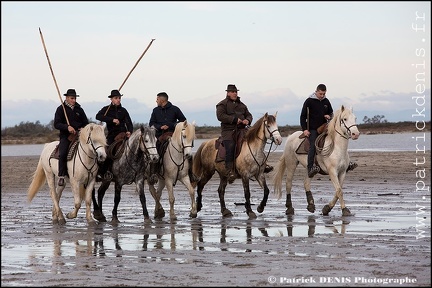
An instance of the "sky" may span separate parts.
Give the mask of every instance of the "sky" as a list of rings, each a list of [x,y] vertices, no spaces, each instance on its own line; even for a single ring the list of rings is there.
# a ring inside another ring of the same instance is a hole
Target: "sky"
[[[215,112],[216,103],[225,98],[227,84],[236,84],[241,100],[246,104],[256,120],[266,113],[277,114],[278,125],[299,125],[299,114],[304,101],[321,82],[327,85],[327,96],[336,111],[342,105],[353,108],[358,123],[363,123],[363,118],[382,114],[388,122],[430,120],[431,6],[430,1],[396,2],[280,2],[240,1],[220,2],[216,1],[180,2],[158,1],[154,2],[30,1],[1,1],[1,127],[10,127],[26,121],[48,124],[53,118],[55,110],[64,98],[67,89],[74,88],[80,96],[76,98],[92,121],[102,107],[110,103],[108,96],[112,90],[121,88],[123,106],[129,111],[133,122],[148,123],[158,92],[165,91],[173,104],[179,106],[187,118],[200,126],[219,126]]]

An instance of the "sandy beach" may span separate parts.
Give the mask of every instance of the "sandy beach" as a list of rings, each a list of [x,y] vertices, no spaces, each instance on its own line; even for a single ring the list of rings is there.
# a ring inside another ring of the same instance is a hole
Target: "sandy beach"
[[[2,275],[1,286],[236,286],[354,286],[427,287],[431,285],[430,151],[425,154],[410,152],[350,152],[351,159],[359,164],[358,168],[348,173],[344,185],[344,199],[354,216],[342,217],[338,202],[328,216],[321,216],[321,208],[333,198],[334,188],[327,176],[318,175],[311,181],[317,210],[313,215],[307,211],[303,187],[304,168],[297,169],[293,185],[293,204],[297,214],[286,217],[284,197],[278,201],[272,193],[265,209],[256,220],[248,220],[243,207],[233,204],[244,202],[242,183],[238,180],[227,187],[226,203],[235,216],[229,219],[221,219],[217,190],[219,178],[216,174],[207,185],[203,197],[203,209],[195,219],[188,219],[190,202],[186,190],[181,184],[175,187],[177,222],[171,224],[168,218],[144,226],[141,207],[133,185],[125,185],[119,209],[120,224],[100,223],[95,227],[87,227],[83,206],[76,219],[68,219],[63,228],[51,224],[51,201],[46,184],[31,203],[27,202],[26,191],[38,160],[35,156],[2,157]],[[110,219],[113,200],[112,185],[104,198],[104,214]],[[63,193],[61,205],[66,213],[73,206],[69,185]],[[252,202],[259,203],[263,193],[256,183],[251,182]],[[271,153],[269,160],[274,165],[282,153]],[[153,203],[149,192],[146,199],[152,216]],[[165,190],[162,203],[167,212],[169,206]],[[272,188],[269,174],[268,185]]]

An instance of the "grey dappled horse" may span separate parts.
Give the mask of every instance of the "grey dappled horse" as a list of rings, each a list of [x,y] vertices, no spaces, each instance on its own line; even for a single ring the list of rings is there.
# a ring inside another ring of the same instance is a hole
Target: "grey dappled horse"
[[[121,193],[123,185],[128,185],[134,183],[141,202],[145,222],[151,222],[146,205],[146,199],[144,191],[144,182],[151,177],[150,172],[150,163],[159,161],[159,156],[156,147],[155,127],[143,126],[133,132],[129,138],[124,141],[123,145],[120,149],[124,149],[118,158],[113,159],[112,172],[114,178],[110,181],[102,180],[101,184],[98,190],[97,201],[93,192],[94,217],[101,222],[107,221],[102,210],[102,204],[105,193],[111,182],[115,182],[115,187],[114,206],[112,212],[112,223],[115,224],[119,222],[117,213],[118,207],[121,197]]]

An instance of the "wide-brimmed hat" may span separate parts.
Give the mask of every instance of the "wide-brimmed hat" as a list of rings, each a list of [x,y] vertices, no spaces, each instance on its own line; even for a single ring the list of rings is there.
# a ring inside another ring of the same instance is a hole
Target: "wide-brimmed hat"
[[[107,97],[110,98],[118,96],[123,96],[123,94],[120,94],[119,90],[112,90],[111,93],[112,94]]]
[[[239,91],[234,84],[228,84],[226,91]]]
[[[77,95],[75,89],[68,89],[66,93],[65,92],[64,96],[68,96],[79,97],[79,95]]]

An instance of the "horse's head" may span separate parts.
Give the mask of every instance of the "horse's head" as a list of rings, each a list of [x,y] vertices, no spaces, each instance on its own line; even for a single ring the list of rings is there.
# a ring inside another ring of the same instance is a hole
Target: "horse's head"
[[[273,115],[268,115],[268,113],[265,114],[264,118],[265,132],[265,136],[266,138],[271,140],[271,141],[275,142],[276,145],[280,145],[282,142],[282,137],[278,129],[278,126],[276,120],[277,112]]]
[[[356,123],[356,117],[354,113],[352,108],[347,108],[342,105],[339,111],[339,122],[341,129],[345,135],[353,140],[355,140],[359,138],[360,134],[360,132]]]
[[[187,158],[191,158],[193,154],[192,153],[192,148],[194,147],[195,131],[195,122],[188,122],[186,119],[184,122],[180,122],[177,124],[171,141],[179,141],[181,142],[176,144],[183,150],[184,157]]]
[[[90,153],[94,153],[97,159],[97,161],[101,162],[105,161],[106,157],[107,157],[106,150],[107,143],[103,126],[95,123],[91,123],[83,127],[80,131],[79,140],[82,146],[84,147],[88,146],[86,150]]]
[[[158,162],[159,158],[159,155],[157,151],[156,145],[157,139],[155,135],[156,130],[154,126],[150,127],[141,125],[140,129],[141,133],[140,140],[140,148],[149,159],[150,161],[154,163]]]

